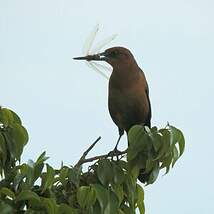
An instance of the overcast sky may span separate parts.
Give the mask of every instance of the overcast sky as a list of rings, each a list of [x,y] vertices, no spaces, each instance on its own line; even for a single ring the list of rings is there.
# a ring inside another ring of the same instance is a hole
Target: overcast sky
[[[186,149],[184,155],[177,163],[167,176],[160,176],[155,184],[145,188],[145,199],[147,214],[206,214],[214,213],[214,193],[213,189],[214,175],[214,166],[213,117],[214,67],[214,30],[213,26],[214,18],[214,4],[212,0],[181,0],[177,1],[167,0],[134,1],[111,0],[105,1],[95,0],[91,1],[83,0],[0,0],[0,79],[1,83],[0,104],[13,110],[19,114],[30,135],[30,140],[24,152],[23,161],[34,159],[45,150],[50,158],[49,163],[58,168],[62,160],[67,164],[75,164],[82,153],[98,136],[102,136],[102,140],[89,155],[106,153],[114,147],[118,134],[117,129],[109,115],[107,107],[107,97],[108,81],[81,62],[73,61],[72,57],[80,55],[83,44],[87,36],[98,22],[101,26],[96,42],[117,32],[118,38],[107,47],[118,45],[129,48],[134,55],[140,67],[144,70],[149,84],[152,107],[152,124],[162,128],[168,121],[173,125],[183,130],[186,140]],[[126,148],[126,137],[123,137],[120,148]]]

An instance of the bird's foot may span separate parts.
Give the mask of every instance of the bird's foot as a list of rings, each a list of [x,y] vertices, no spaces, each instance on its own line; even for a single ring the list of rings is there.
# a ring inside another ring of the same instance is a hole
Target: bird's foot
[[[108,155],[110,156],[113,161],[114,156],[115,157],[116,157],[117,160],[119,160],[119,156],[121,153],[122,152],[118,150],[116,146],[112,151],[110,151]]]

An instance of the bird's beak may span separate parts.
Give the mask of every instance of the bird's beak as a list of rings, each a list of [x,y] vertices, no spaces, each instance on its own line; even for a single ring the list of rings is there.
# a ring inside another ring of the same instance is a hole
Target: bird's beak
[[[91,60],[98,61],[105,61],[107,58],[105,52],[103,52],[101,53],[92,55],[88,55],[83,57],[75,57],[72,59],[77,60],[82,60],[93,61]]]

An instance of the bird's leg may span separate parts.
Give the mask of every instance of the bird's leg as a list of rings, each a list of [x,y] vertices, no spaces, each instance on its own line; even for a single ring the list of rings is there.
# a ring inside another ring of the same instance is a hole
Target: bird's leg
[[[119,137],[117,141],[116,145],[113,151],[118,151],[118,149],[117,148],[119,143],[122,136],[123,135],[119,135]]]
[[[117,148],[121,138],[124,133],[124,130],[123,130],[119,128],[119,137],[117,141],[116,145],[113,150],[113,151],[109,153],[112,155],[112,160],[114,156],[115,154],[117,158],[117,160],[119,160],[118,155],[119,150]]]

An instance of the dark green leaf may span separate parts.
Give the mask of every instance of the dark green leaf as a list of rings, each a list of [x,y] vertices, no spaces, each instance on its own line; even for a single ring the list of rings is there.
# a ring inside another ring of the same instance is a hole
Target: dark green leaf
[[[13,120],[14,122],[20,124],[18,125],[22,125],[21,119],[19,117],[14,111],[10,110],[10,112],[11,112],[13,116]]]
[[[124,173],[120,166],[118,166],[115,162],[111,162],[112,167],[112,171],[111,174],[113,174],[113,181],[114,183],[119,185],[119,184],[123,183],[123,182],[125,178]]]
[[[48,214],[57,214],[57,210],[58,208],[56,203],[54,199],[50,198],[42,198],[42,203],[44,207],[45,207]]]
[[[149,179],[147,183],[147,184],[151,184],[155,182],[159,174],[160,168],[159,167],[159,163],[157,162],[156,161],[155,165],[152,170],[150,174]]]
[[[124,193],[122,185],[113,185],[112,187],[113,191],[116,195],[119,201],[119,206],[121,204],[124,198]]]
[[[125,193],[127,196],[128,201],[131,209],[134,210],[135,208],[135,204],[136,196],[135,198],[136,194],[135,196],[136,192],[136,180],[131,177],[132,176],[127,175],[126,177],[125,186]]]
[[[113,168],[110,161],[107,159],[103,159],[98,162],[97,173],[97,175],[101,183],[106,186],[107,185],[112,182],[113,176]]]
[[[172,126],[169,126],[169,129],[171,133],[172,143],[173,147],[177,142],[179,144],[180,156],[183,154],[185,146],[185,140],[182,132],[178,129]]]
[[[148,141],[149,139],[146,133],[145,132],[144,127],[140,125],[135,125],[129,130],[128,135],[129,145],[127,154],[128,156],[128,160],[130,160],[134,159],[137,155],[139,153],[145,149],[145,146],[149,144]]]
[[[81,168],[77,168],[75,167],[73,168],[69,168],[68,176],[70,183],[71,181],[74,185],[75,184],[76,187],[79,187],[80,178],[81,172]]]
[[[122,207],[122,211],[126,214],[134,214],[135,212],[136,211],[132,208],[131,208],[124,204]]]
[[[14,213],[14,211],[12,207],[8,204],[4,203],[6,202],[0,201],[0,208],[1,214],[10,214]]]
[[[166,157],[165,158],[162,162],[161,167],[160,165],[161,170],[162,168],[166,168],[166,170],[165,174],[167,174],[169,172],[170,166],[172,162],[172,158],[173,158],[171,153]]]
[[[53,168],[48,164],[46,164],[47,170],[47,172],[45,173],[43,173],[42,178],[42,190],[43,192],[52,185],[54,181],[54,177],[55,173]]]
[[[44,167],[44,163],[39,163],[41,164],[35,164],[33,170],[33,182],[34,182],[42,175],[42,171]]]
[[[174,146],[173,151],[173,157],[172,166],[173,168],[175,164],[179,157],[179,154],[177,149],[176,146]]]
[[[96,192],[96,196],[99,202],[102,212],[102,214],[107,206],[108,202],[108,198],[109,194],[107,189],[106,189],[102,186],[98,184],[93,184],[92,186]]]
[[[3,136],[0,131],[0,159],[1,161],[3,166],[1,167],[3,168],[5,164],[7,157],[7,151],[5,141]]]
[[[23,148],[26,144],[28,141],[28,134],[25,128],[22,126],[16,123],[9,126],[11,127],[9,131],[9,133],[7,133],[7,140],[8,140],[7,144],[10,146],[10,152],[13,154],[12,152],[14,152],[15,157],[18,161],[19,160],[23,150]],[[13,148],[12,150],[11,148],[12,146]]]
[[[35,164],[39,164],[43,163],[48,159],[50,158],[48,157],[46,157],[46,152],[44,152],[37,158],[39,159],[37,159]]]
[[[137,185],[137,197],[138,197],[137,201],[137,205],[140,212],[140,214],[144,214],[145,213],[144,198],[144,191],[142,187],[138,184]]]
[[[16,201],[21,201],[30,200],[34,200],[38,202],[39,204],[40,202],[40,198],[36,193],[29,190],[25,190],[21,192],[20,192],[18,196],[16,197]]]
[[[1,108],[0,111],[0,122],[2,122],[6,127],[11,124],[13,123],[14,119],[13,120],[13,115],[9,109],[5,108]]]
[[[81,207],[84,208],[88,208],[94,204],[96,200],[96,192],[92,187],[86,186],[82,186],[78,189],[77,194],[77,200]]]
[[[5,187],[4,187],[0,189],[0,193],[10,197],[10,198],[15,199],[15,195],[13,191]]]
[[[162,145],[163,144],[161,135],[157,133],[154,133],[150,135],[150,137],[152,141],[153,146],[155,151],[158,152]]]
[[[114,192],[113,192],[109,190],[108,193],[108,203],[106,208],[104,212],[104,214],[113,214],[117,213],[117,211],[119,207],[119,201]]]
[[[162,144],[159,152],[158,153],[157,157],[154,159],[156,160],[160,159],[167,154],[170,150],[170,132],[166,129],[160,129],[159,131],[162,135],[162,141],[161,139]]]
[[[57,214],[78,214],[77,210],[73,208],[72,208],[66,204],[60,204],[60,207],[58,209]]]

